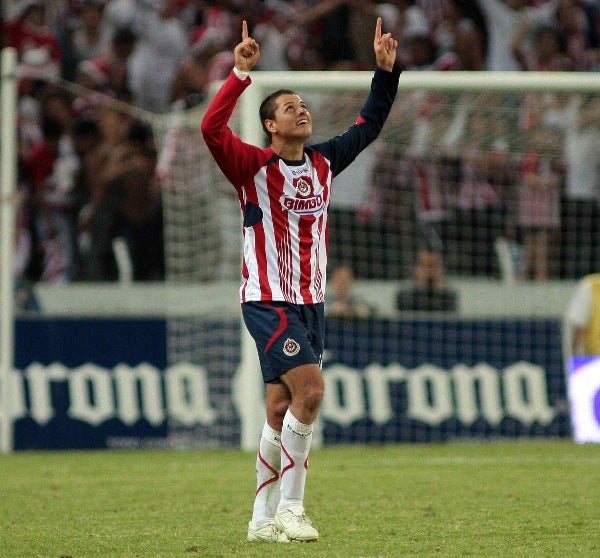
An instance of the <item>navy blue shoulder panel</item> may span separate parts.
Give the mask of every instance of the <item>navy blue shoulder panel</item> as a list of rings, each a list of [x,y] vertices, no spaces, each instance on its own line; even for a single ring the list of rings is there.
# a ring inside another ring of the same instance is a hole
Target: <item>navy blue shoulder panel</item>
[[[397,93],[401,69],[395,65],[394,70],[390,72],[377,68],[372,79],[370,92],[361,110],[357,122],[342,134],[323,142],[311,145],[310,148],[323,154],[330,162],[333,175],[337,176],[356,158],[358,154],[377,138],[388,116]]]

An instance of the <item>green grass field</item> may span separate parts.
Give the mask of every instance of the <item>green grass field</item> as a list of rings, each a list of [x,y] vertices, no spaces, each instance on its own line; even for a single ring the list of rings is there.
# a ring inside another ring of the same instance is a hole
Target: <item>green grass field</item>
[[[254,455],[238,451],[163,451],[31,452],[0,456],[0,557],[14,557],[273,557],[386,557],[415,556],[536,557],[600,556],[600,445],[577,445],[568,441],[472,443],[437,445],[351,446],[322,449],[312,451],[305,504],[307,512],[322,535],[317,543],[270,544],[245,542],[246,527],[252,505],[254,484]]]

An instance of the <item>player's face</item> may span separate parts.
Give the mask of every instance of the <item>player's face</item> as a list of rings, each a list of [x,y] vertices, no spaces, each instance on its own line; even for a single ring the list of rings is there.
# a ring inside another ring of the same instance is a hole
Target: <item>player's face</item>
[[[274,127],[273,132],[284,138],[306,139],[312,134],[312,118],[305,103],[299,96],[290,94],[283,94],[277,100],[277,106],[272,123]]]

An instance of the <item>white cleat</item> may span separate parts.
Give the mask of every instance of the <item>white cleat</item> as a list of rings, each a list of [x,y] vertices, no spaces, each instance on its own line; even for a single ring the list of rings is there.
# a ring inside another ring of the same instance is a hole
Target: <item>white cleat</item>
[[[275,517],[275,524],[290,540],[304,542],[317,540],[320,537],[318,531],[313,527],[311,522],[306,515],[302,506],[296,505],[285,509],[277,513]]]
[[[248,525],[247,541],[252,541],[273,542],[288,543],[289,541],[287,535],[278,528],[273,520],[270,520],[259,526],[253,526],[251,522]]]

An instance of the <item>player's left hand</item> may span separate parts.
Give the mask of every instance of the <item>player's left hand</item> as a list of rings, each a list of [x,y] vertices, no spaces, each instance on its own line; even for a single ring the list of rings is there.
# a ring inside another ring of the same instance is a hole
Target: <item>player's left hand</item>
[[[396,58],[396,54],[398,46],[398,41],[394,39],[390,33],[382,34],[382,18],[378,16],[377,20],[374,41],[374,48],[377,65],[384,70],[391,71],[394,65]]]

